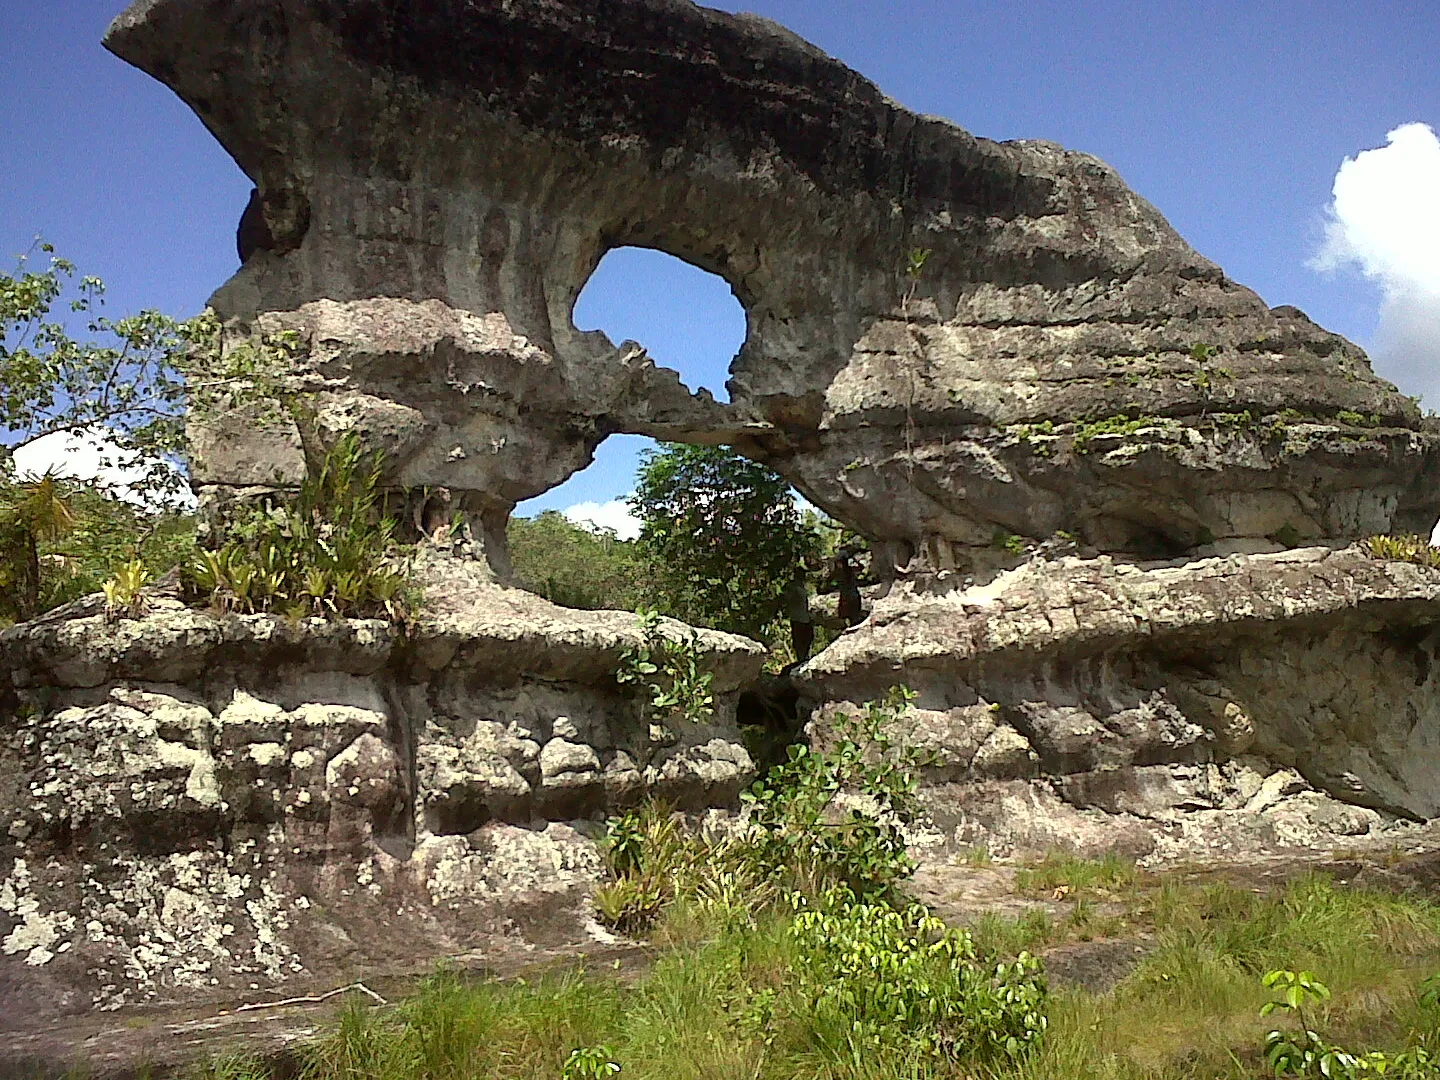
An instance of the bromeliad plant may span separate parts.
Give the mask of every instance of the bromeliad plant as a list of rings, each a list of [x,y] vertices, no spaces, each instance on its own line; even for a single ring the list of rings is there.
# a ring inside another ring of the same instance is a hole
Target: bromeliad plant
[[[188,574],[194,594],[224,610],[245,613],[278,613],[293,617],[384,617],[403,622],[414,605],[408,567],[395,538],[397,520],[386,515],[378,487],[382,470],[379,455],[365,456],[353,434],[347,434],[328,450],[317,469],[305,478],[293,500],[265,509],[253,509],[230,525],[228,542],[217,549],[200,552]]]

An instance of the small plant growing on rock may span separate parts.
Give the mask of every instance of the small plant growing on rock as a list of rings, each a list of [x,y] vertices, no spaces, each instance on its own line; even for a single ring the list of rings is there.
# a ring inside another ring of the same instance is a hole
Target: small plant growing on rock
[[[707,721],[714,712],[712,685],[715,675],[704,668],[698,634],[693,630],[678,638],[669,637],[660,630],[658,612],[643,609],[639,614],[640,641],[622,652],[615,679],[622,685],[634,686],[643,692],[646,712],[667,720],[676,719],[697,723]]]
[[[151,582],[151,572],[139,558],[128,561],[117,568],[112,578],[102,583],[102,591],[105,598],[107,613],[112,617],[138,618],[144,611],[143,588]]]
[[[224,610],[248,614],[271,612],[291,616],[385,617],[401,622],[413,607],[408,569],[395,540],[396,520],[384,514],[378,487],[381,473],[380,458],[364,456],[353,433],[342,437],[327,453],[319,468],[306,477],[293,500],[268,509],[256,508],[230,525],[230,541],[216,550],[199,552],[187,575],[192,594]]]
[[[1414,534],[1382,535],[1373,536],[1362,542],[1362,548],[1374,559],[1408,562],[1434,569],[1440,569],[1440,550],[1423,537]]]

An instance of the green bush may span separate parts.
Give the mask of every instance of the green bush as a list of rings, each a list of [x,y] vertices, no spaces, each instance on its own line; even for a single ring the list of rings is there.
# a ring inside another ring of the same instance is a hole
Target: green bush
[[[677,636],[668,636],[661,631],[658,612],[643,610],[639,613],[640,642],[622,651],[615,678],[622,685],[631,685],[641,692],[646,718],[657,718],[666,723],[678,720],[700,724],[713,714],[713,673],[703,667],[698,635],[693,629],[686,629]]]
[[[1028,954],[988,969],[982,966],[968,933],[948,927],[919,904],[902,908],[859,899],[847,889],[836,888],[796,915],[789,930],[796,943],[791,1003],[817,1027],[830,1030],[850,1055],[859,1056],[874,1052],[986,1062],[1023,1059],[1040,1042],[1047,1025],[1045,1014],[1046,984],[1038,962]]]
[[[94,484],[72,481],[51,476],[36,481],[0,482],[0,622],[28,619],[85,596],[100,592],[119,568],[137,559],[155,579],[194,557],[196,526],[194,515],[171,509],[150,509],[120,499]]]
[[[916,769],[925,757],[894,738],[894,728],[914,696],[908,689],[896,687],[880,702],[868,703],[858,715],[836,715],[825,747],[817,750],[801,745],[791,746],[788,761],[776,767],[741,794],[756,860],[769,872],[805,882],[814,890],[841,883],[861,895],[886,894],[915,870],[908,852],[902,828],[918,816]]]

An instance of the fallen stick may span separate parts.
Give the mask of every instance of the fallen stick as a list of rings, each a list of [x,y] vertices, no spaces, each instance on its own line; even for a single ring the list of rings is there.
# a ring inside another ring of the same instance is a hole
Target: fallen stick
[[[232,1011],[236,1013],[261,1010],[296,1005],[321,1003],[336,996],[353,991],[361,992],[371,998],[377,1006],[389,1005],[388,1001],[361,982],[357,982],[319,995],[295,997],[271,1002],[252,1003],[239,1006]]]

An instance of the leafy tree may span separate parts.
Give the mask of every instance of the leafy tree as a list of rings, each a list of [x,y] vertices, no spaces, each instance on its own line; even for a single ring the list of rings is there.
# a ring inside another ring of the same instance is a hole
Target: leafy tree
[[[612,530],[592,530],[575,524],[553,509],[531,519],[515,518],[509,523],[508,534],[512,564],[517,580],[526,588],[561,606],[582,609],[635,610],[642,600],[641,571],[634,543],[619,539]]]
[[[44,270],[32,270],[26,255],[12,274],[0,273],[0,470],[16,450],[47,435],[88,432],[102,437],[117,461],[139,465],[145,474],[132,485],[139,492],[157,495],[177,492],[186,481],[174,463],[184,455],[186,415],[227,406],[285,398],[283,377],[300,346],[294,334],[282,334],[220,348],[220,323],[211,311],[182,322],[152,309],[115,321],[98,314],[104,298],[104,282],[90,275],[75,280],[76,268],[45,243],[37,249],[50,258]],[[76,339],[60,316],[67,310],[72,320],[81,319],[93,340]]]
[[[163,507],[187,482],[182,466],[187,418],[224,408],[252,406],[260,423],[297,404],[285,380],[300,347],[296,334],[262,336],[221,346],[221,326],[211,311],[183,322],[152,310],[114,321],[101,315],[105,287],[97,277],[76,277],[76,268],[46,244],[37,244],[11,274],[0,273],[0,619],[25,619],[99,588],[117,563],[142,562],[151,573],[187,560],[194,543],[194,519]],[[92,435],[103,449],[102,466],[125,465],[139,472],[129,487],[149,503],[148,510],[120,501],[93,484],[66,482],[52,476],[26,483],[14,479],[14,452],[43,437],[65,433]],[[37,251],[49,259],[43,269],[33,269],[30,260]],[[83,325],[87,340],[71,335],[74,324]]]
[[[677,618],[765,640],[774,636],[774,624],[785,615],[785,589],[821,552],[819,532],[804,520],[785,481],[774,472],[725,448],[668,444],[644,455],[631,505],[643,525],[638,545],[645,562],[647,583],[656,607]]]
[[[41,586],[40,546],[42,541],[59,539],[74,526],[74,514],[59,480],[48,474],[37,481],[13,485],[0,490],[0,617],[13,620],[28,619],[39,613]]]
[[[152,509],[121,500],[102,488],[49,476],[36,481],[0,484],[0,622],[25,620],[100,590],[116,566],[137,558],[159,574],[190,560],[195,544],[196,520],[193,514],[167,509]]]

